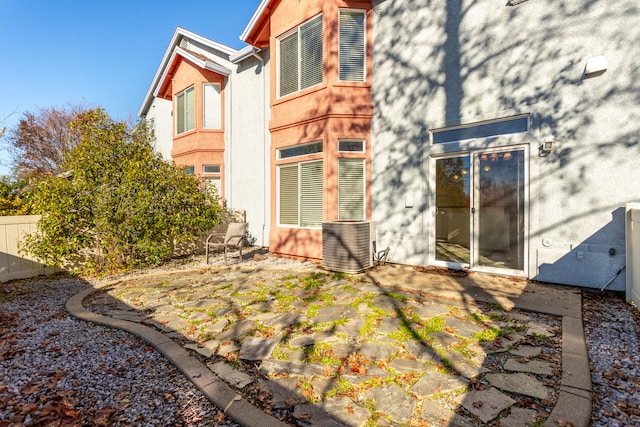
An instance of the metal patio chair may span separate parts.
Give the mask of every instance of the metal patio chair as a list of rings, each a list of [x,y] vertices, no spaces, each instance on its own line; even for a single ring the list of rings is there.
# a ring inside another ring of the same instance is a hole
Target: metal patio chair
[[[228,250],[235,249],[239,250],[240,263],[243,261],[242,252],[245,241],[245,236],[248,224],[245,223],[232,222],[228,224],[226,233],[213,233],[209,235],[206,241],[206,263],[209,263],[210,250],[213,249],[224,248],[224,259],[225,265],[228,265]]]

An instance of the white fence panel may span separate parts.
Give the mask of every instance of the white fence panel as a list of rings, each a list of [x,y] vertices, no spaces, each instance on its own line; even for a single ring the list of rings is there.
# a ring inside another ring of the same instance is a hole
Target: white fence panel
[[[0,216],[0,282],[5,282],[10,280],[28,278],[46,274],[51,274],[58,270],[50,267],[46,267],[32,259],[24,256],[19,253],[18,246],[21,239],[27,234],[36,230],[36,226],[39,216],[35,215],[29,216]]]
[[[638,307],[640,307],[640,203],[631,203],[626,205],[626,299],[628,302],[632,302]]]

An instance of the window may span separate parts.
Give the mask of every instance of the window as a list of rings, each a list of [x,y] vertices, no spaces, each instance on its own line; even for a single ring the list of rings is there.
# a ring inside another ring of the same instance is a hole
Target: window
[[[204,189],[211,197],[220,198],[221,194],[221,181],[219,177],[208,177],[203,179]]]
[[[306,227],[321,227],[323,218],[323,160],[304,162],[291,165],[279,166],[279,224],[284,225]]]
[[[360,140],[339,140],[338,144],[338,148],[339,152],[364,152],[364,141]]]
[[[366,36],[365,27],[365,13],[362,11],[344,10],[340,10],[339,15],[339,79],[343,81],[355,81],[360,82],[365,81],[365,69],[366,47],[365,40]]]
[[[183,166],[183,171],[184,169],[185,174],[189,175],[193,175],[195,172],[195,168],[192,164],[191,166]]]
[[[148,124],[149,135],[152,140],[154,140],[156,139],[155,130],[155,120],[156,119],[153,118],[149,119]]]
[[[529,130],[529,116],[525,115],[500,119],[496,121],[486,122],[478,122],[466,125],[433,130],[432,133],[432,139],[434,144],[451,142],[502,135],[526,132]]]
[[[208,129],[222,129],[222,113],[221,90],[221,85],[218,83],[203,83],[203,128]]]
[[[365,220],[365,163],[364,159],[345,159],[339,159],[338,184],[338,212],[340,220]]]
[[[203,174],[212,174],[219,173],[221,172],[221,168],[220,165],[216,165],[206,164],[207,165],[203,165]]]
[[[177,134],[179,134],[195,129],[195,94],[194,87],[191,87],[179,93],[176,97],[176,124]]]
[[[278,158],[282,159],[300,156],[311,154],[320,153],[323,151],[323,142],[313,142],[315,143],[304,144],[295,146],[288,148],[278,150]]]
[[[323,40],[322,15],[319,15],[288,33],[278,40],[279,52],[279,96],[281,97],[321,83],[323,79]]]

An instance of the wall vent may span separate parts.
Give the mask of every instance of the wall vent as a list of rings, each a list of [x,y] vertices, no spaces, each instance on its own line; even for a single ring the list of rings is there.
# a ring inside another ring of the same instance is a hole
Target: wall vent
[[[179,44],[179,47],[183,49],[188,50],[190,49],[190,40],[186,37],[182,37]]]
[[[375,230],[374,223],[370,221],[334,221],[322,223],[322,248],[323,266],[330,270],[349,273],[355,273],[363,271],[373,266],[372,242],[375,238]]]

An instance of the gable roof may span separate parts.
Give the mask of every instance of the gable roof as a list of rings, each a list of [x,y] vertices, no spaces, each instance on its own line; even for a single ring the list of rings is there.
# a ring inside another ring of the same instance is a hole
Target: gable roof
[[[240,37],[241,40],[252,45],[259,47],[264,47],[262,46],[258,46],[258,40],[261,33],[255,33],[259,30],[264,28],[265,24],[269,24],[269,17],[273,3],[275,3],[275,0],[262,0]]]
[[[181,40],[185,38],[201,44],[213,51],[217,51],[222,56],[228,58],[232,55],[236,54],[237,50],[204,37],[180,27],[177,27],[151,83],[146,94],[138,113],[138,117],[143,117],[148,111],[158,91],[165,79],[176,57],[180,56],[194,63],[204,69],[207,69],[227,76],[232,72],[222,65],[217,63],[213,60],[180,47]]]

